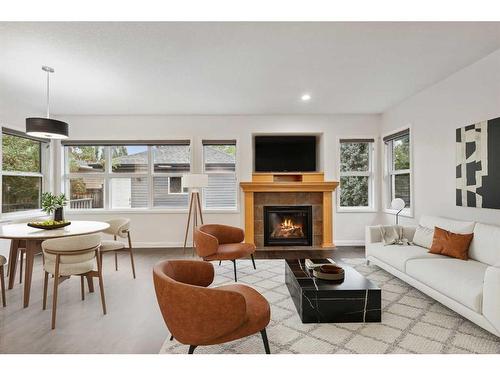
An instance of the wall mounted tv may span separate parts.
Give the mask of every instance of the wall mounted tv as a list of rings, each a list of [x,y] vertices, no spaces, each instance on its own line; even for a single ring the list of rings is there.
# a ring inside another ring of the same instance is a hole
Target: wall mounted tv
[[[256,136],[254,140],[254,150],[255,172],[312,172],[316,171],[316,136]]]

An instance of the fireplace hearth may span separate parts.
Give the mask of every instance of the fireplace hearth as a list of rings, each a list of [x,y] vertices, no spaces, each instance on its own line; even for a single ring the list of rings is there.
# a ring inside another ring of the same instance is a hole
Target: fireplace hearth
[[[311,246],[313,237],[312,228],[312,206],[264,206],[263,212],[264,214],[264,246]]]

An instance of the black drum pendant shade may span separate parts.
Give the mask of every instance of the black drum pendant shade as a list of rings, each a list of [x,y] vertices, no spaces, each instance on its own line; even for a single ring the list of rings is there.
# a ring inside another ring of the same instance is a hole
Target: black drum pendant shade
[[[36,137],[55,139],[61,139],[68,138],[68,132],[69,125],[65,122],[50,118],[50,94],[49,90],[50,74],[55,72],[53,68],[46,66],[42,66],[42,70],[47,73],[47,98],[46,96],[47,104],[47,118],[33,117],[26,118],[26,134]]]
[[[68,124],[65,122],[53,119],[47,118],[32,117],[30,118],[26,118],[26,133],[31,136],[38,137],[56,139],[64,139],[68,137]]]

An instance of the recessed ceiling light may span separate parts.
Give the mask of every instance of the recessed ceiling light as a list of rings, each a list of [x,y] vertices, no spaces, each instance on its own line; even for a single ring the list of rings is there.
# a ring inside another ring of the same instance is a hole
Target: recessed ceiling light
[[[302,95],[301,98],[302,101],[306,102],[311,100],[311,95],[307,93],[306,93]]]

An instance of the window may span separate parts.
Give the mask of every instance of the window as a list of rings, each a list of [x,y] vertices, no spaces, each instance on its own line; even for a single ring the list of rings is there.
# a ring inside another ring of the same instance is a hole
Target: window
[[[374,139],[340,139],[340,184],[339,207],[344,208],[373,208],[373,177],[372,164]]]
[[[65,190],[69,192],[70,208],[75,209],[97,209],[174,208],[187,208],[188,202],[187,192],[181,188],[181,176],[190,171],[191,157],[189,141],[176,141],[159,144],[142,144],[138,143],[122,144],[94,144],[83,142],[63,142],[65,150]]]
[[[236,165],[236,141],[203,141],[203,167],[204,173],[208,174],[208,187],[203,189],[203,203],[205,209],[236,210],[237,206],[237,192]]]
[[[2,131],[2,213],[7,213],[40,209],[41,194],[43,189],[44,179],[43,170],[42,166],[46,147],[48,147],[49,143],[32,137],[26,136],[23,133],[3,128]]]
[[[386,152],[386,168],[387,172],[386,181],[388,201],[387,208],[390,208],[390,202],[395,198],[400,198],[404,200],[406,204],[406,208],[411,208],[411,180],[410,133],[409,128],[383,138]]]

